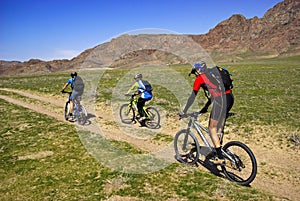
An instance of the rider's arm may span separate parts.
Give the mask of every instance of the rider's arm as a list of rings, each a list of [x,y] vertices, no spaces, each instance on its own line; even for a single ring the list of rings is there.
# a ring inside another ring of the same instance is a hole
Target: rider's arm
[[[65,91],[64,90],[68,85],[72,85],[73,81],[73,78],[69,78],[71,79],[68,79],[67,83],[64,85],[61,91]]]
[[[187,113],[188,110],[193,103],[198,92],[200,88],[204,83],[204,81],[201,76],[200,76],[196,77],[196,78],[194,82],[193,90],[189,98],[183,111],[184,114]]]
[[[187,113],[188,110],[193,103],[198,92],[199,91],[193,90],[189,98],[183,111],[184,114]]]
[[[135,93],[137,92],[138,88],[138,84],[136,81],[127,92],[126,94]]]
[[[64,91],[65,89],[69,84],[70,83],[66,83],[63,87],[61,91]]]

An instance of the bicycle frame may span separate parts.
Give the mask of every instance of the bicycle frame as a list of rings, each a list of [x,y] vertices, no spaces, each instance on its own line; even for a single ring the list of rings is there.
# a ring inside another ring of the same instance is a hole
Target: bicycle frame
[[[191,132],[190,130],[191,128],[195,128],[195,129],[202,140],[206,146],[207,147],[208,147],[211,153],[212,151],[213,153],[214,149],[210,144],[204,135],[202,131],[202,130],[208,134],[209,134],[209,130],[206,128],[196,120],[197,116],[192,116],[189,121],[187,130],[189,131],[187,132]]]
[[[137,100],[138,102],[137,97],[136,99],[133,95],[130,99],[130,103],[129,103],[128,107],[132,107],[135,111],[138,111],[137,104]],[[145,107],[144,105],[143,110],[145,113],[147,118],[149,118],[150,115],[149,114],[146,109],[146,105]]]
[[[207,128],[197,121],[198,114],[199,115],[201,115],[201,113],[194,113],[193,115],[192,113],[190,120],[189,119],[187,130],[192,133],[190,130],[192,128],[196,128],[194,129],[198,132],[197,133],[202,140],[206,146],[207,147],[208,147],[210,152],[215,152],[215,148],[211,146],[211,145],[208,141],[204,134],[203,134],[202,130],[208,134],[210,137],[209,130]],[[235,164],[237,162],[222,149],[222,152],[224,156]],[[219,135],[219,137],[222,142],[223,135],[223,133],[220,137]]]

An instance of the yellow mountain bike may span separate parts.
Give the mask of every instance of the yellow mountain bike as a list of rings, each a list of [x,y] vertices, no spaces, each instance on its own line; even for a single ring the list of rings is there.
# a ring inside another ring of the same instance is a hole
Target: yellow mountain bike
[[[136,123],[138,120],[137,113],[138,115],[137,100],[136,95],[132,94],[128,95],[125,96],[130,96],[129,103],[121,105],[120,110],[120,118],[122,122],[123,123],[127,124]],[[157,109],[151,106],[147,107],[143,107],[146,119],[144,120],[145,122],[145,126],[152,129],[158,128],[160,125],[160,115]]]

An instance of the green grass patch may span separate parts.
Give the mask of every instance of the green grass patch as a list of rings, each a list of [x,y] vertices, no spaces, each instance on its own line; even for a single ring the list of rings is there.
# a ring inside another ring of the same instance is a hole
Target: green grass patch
[[[127,174],[114,171],[101,164],[90,155],[84,147],[79,138],[77,131],[72,125],[61,122],[55,119],[6,102],[0,99],[1,124],[0,133],[0,192],[2,200],[104,200],[114,195],[134,197],[146,200],[201,200],[272,200],[281,199],[251,188],[239,186],[198,168],[175,163],[159,171],[147,174]],[[226,65],[233,76],[235,103],[232,111],[238,116],[228,119],[228,123],[242,130],[247,134],[252,134],[255,130],[254,126],[269,126],[275,130],[284,128],[285,132],[280,133],[280,137],[273,139],[280,142],[299,129],[300,112],[299,107],[300,86],[299,79],[299,57],[294,57],[289,60],[287,58]],[[47,94],[57,93],[69,78],[69,73],[55,74],[36,76],[1,77],[0,87],[5,87],[37,92]],[[106,70],[99,81],[96,96],[98,102],[109,102],[112,97],[112,91],[119,81],[129,70]],[[166,109],[167,113],[174,113],[178,111],[179,105],[170,91],[162,86],[154,85],[156,104]],[[116,141],[109,141],[112,145],[121,150],[134,154],[144,153],[130,144]],[[183,75],[192,84],[194,79],[187,77],[191,67],[183,64],[171,67]],[[158,134],[151,140],[167,142],[172,140],[168,135]],[[2,91],[1,94],[10,96],[19,99],[19,95]],[[203,94],[199,93],[196,100],[201,103],[205,99]],[[261,161],[262,166],[266,165]],[[87,74],[92,72],[82,72]],[[109,125],[114,125],[111,121]]]

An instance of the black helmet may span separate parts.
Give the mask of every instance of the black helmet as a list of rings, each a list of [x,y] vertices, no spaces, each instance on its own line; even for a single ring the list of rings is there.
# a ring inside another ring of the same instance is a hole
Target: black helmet
[[[71,75],[71,77],[77,76],[77,72],[72,72]]]

